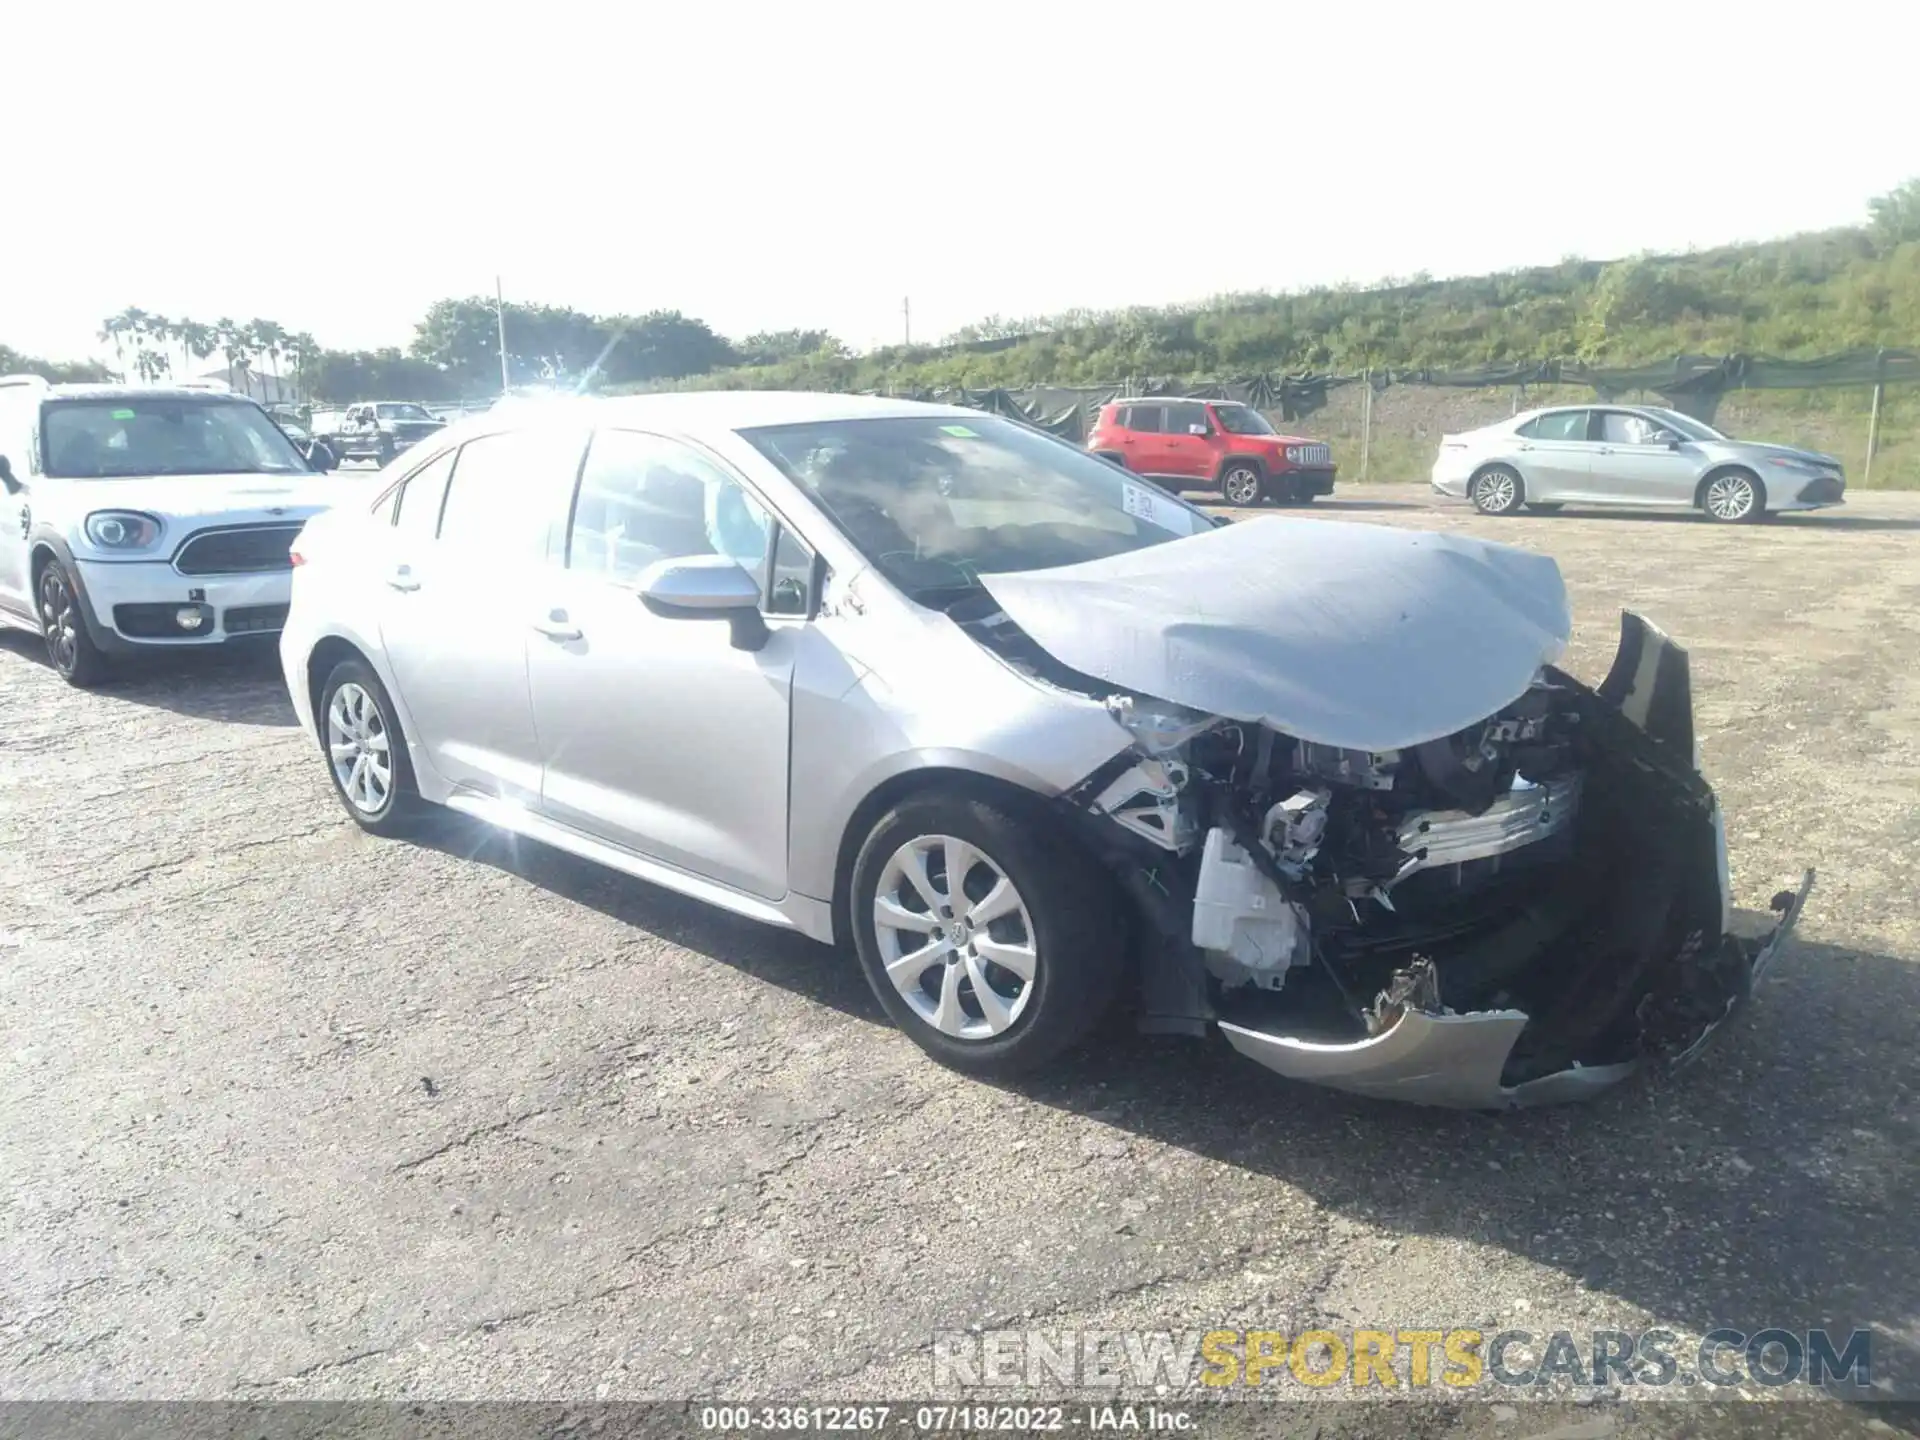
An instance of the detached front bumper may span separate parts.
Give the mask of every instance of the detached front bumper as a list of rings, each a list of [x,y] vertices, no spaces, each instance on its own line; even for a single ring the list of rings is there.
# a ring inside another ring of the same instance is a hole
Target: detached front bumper
[[[1238,1052],[1289,1078],[1374,1097],[1448,1108],[1497,1110],[1585,1099],[1627,1078],[1640,1067],[1640,1060],[1601,1066],[1576,1067],[1511,1086],[1502,1084],[1502,1073],[1529,1016],[1516,1010],[1455,1014],[1407,1010],[1382,1033],[1350,1044],[1320,1043],[1263,1033],[1222,1021],[1218,1026]],[[1814,873],[1809,870],[1765,938],[1753,943],[1744,984],[1728,999],[1726,1012],[1670,1061],[1676,1065],[1692,1059],[1745,1000],[1791,934],[1812,887]]]
[[[284,627],[291,597],[291,570],[231,575],[183,576],[168,562],[120,562],[78,561],[74,570],[91,638],[102,651],[120,653],[216,646],[235,639],[273,638]],[[189,627],[179,622],[189,613],[199,622]]]
[[[1716,802],[1710,809],[1710,834],[1692,831],[1704,891],[1717,879],[1718,897],[1708,896],[1697,949],[1663,954],[1655,975],[1629,996],[1627,1009],[1595,1009],[1600,1017],[1624,1017],[1639,1028],[1639,1050],[1606,1064],[1571,1064],[1511,1084],[1504,1077],[1531,1016],[1517,1008],[1456,1013],[1437,1003],[1408,1002],[1376,1033],[1354,1040],[1314,1040],[1217,1021],[1235,1050],[1286,1077],[1370,1096],[1447,1108],[1495,1110],[1581,1099],[1617,1083],[1654,1057],[1676,1066],[1692,1059],[1743,1004],[1791,935],[1816,878],[1807,869],[1797,890],[1775,896],[1773,928],[1758,940],[1733,936],[1724,825]],[[1669,756],[1695,754],[1689,677],[1685,653],[1639,616],[1627,614],[1612,672],[1594,695]],[[1558,952],[1549,952],[1543,963],[1554,965]]]

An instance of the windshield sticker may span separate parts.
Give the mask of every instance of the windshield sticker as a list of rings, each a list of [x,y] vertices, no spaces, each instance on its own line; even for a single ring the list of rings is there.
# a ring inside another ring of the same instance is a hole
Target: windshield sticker
[[[1132,481],[1122,481],[1123,508],[1127,514],[1167,529],[1165,522],[1158,518],[1154,496],[1150,490]]]
[[[116,409],[111,412],[111,418],[118,421],[130,420],[136,418],[136,412],[131,409]]]
[[[956,424],[939,426],[942,433],[958,438],[978,438],[977,432],[964,425]]]

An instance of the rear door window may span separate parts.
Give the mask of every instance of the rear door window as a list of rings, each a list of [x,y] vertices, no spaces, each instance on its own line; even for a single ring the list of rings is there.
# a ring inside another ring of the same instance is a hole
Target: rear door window
[[[439,539],[466,556],[513,561],[537,561],[544,556],[556,497],[564,497],[580,467],[584,437],[575,432],[540,429],[493,434],[467,442],[458,452],[440,516]]]
[[[1198,425],[1206,429],[1206,416],[1205,405],[1198,403],[1169,404],[1165,410],[1166,433],[1184,435],[1190,433],[1190,427]]]
[[[1163,409],[1159,406],[1132,406],[1126,428],[1131,430],[1150,433],[1162,433],[1164,429],[1163,420]]]
[[[393,499],[392,522],[399,532],[412,538],[431,539],[436,532],[447,481],[453,470],[455,451],[449,450],[409,477],[398,489]]]
[[[1588,437],[1589,411],[1582,409],[1554,412],[1540,416],[1524,425],[1518,433],[1528,438],[1552,441],[1585,441]]]

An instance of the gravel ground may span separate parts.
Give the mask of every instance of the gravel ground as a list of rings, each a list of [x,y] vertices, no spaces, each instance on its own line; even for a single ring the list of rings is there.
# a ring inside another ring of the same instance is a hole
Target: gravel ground
[[[1920,496],[1865,495],[1843,512],[1730,529],[1686,519],[1565,515],[1493,521],[1384,485],[1317,507],[1314,516],[1473,531],[1555,554],[1576,600],[1572,670],[1603,675],[1623,604],[1641,609],[1691,648],[1705,761],[1729,813],[1737,903],[1754,912],[1809,863],[1822,874],[1798,934],[1744,1020],[1684,1075],[1636,1081],[1591,1106],[1495,1117],[1420,1112],[1293,1086],[1214,1045],[1118,1035],[1039,1082],[1001,1089],[946,1074],[885,1023],[851,958],[449,818],[414,844],[370,840],[342,815],[269,657],[154,668],[94,695],[63,688],[22,634],[0,643],[0,1397],[317,1399],[927,1395],[932,1332],[1014,1326],[1080,1329],[1382,1327],[1556,1330],[1871,1327],[1881,1392],[1920,1397],[1920,1219],[1915,1215],[1920,679],[1913,665]],[[1567,1436],[1698,1426],[1709,1407],[1603,1403]],[[1481,1406],[1444,1414],[1459,1433],[1563,1433]],[[1818,1401],[1819,1433],[1886,1424],[1871,1408]]]

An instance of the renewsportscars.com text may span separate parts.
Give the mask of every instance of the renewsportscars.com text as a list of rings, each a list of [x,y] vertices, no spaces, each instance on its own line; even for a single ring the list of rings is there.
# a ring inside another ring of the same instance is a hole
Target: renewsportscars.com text
[[[940,1332],[933,1339],[932,1381],[936,1389],[1021,1387],[1037,1391],[1166,1387],[1173,1390],[1290,1385],[1363,1389],[1512,1387],[1841,1386],[1865,1389],[1871,1386],[1871,1332],[1856,1329],[1838,1338],[1824,1330],[1717,1328],[1692,1345],[1670,1330],[1529,1331],[1393,1328],[1343,1330],[1035,1331]]]

